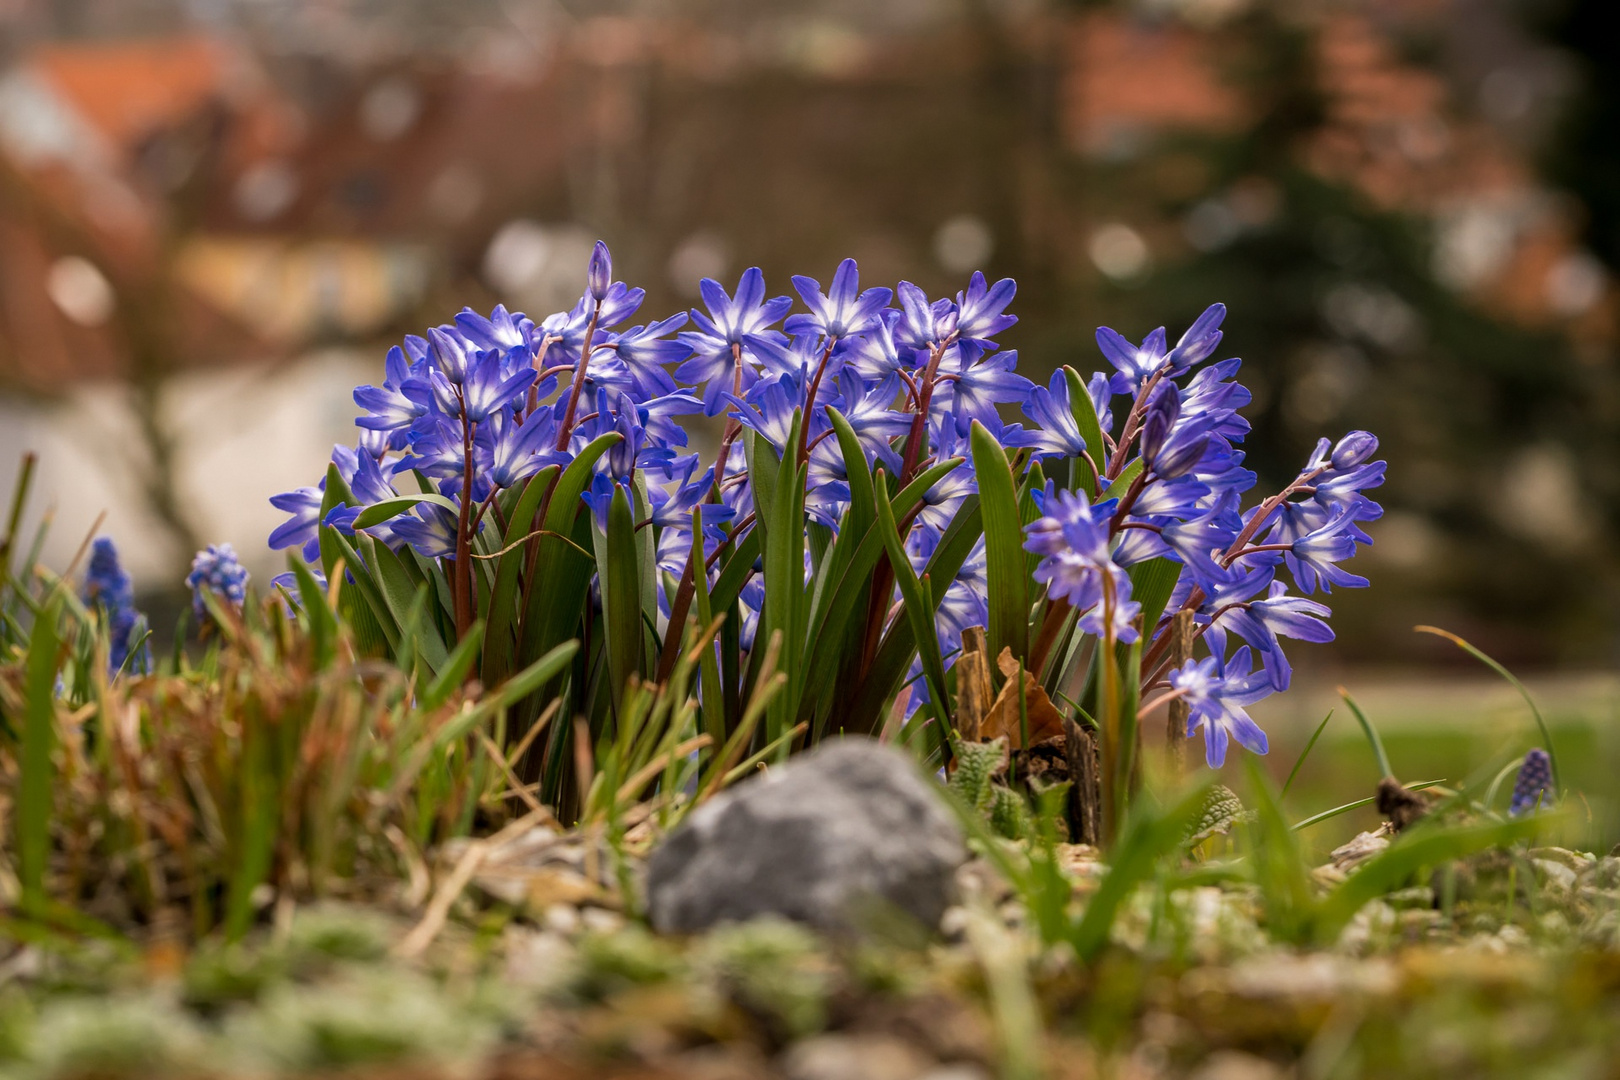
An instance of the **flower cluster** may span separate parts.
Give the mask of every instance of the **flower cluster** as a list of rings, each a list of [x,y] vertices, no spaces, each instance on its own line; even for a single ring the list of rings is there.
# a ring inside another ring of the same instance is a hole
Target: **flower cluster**
[[[1508,813],[1515,817],[1536,811],[1552,798],[1552,787],[1551,758],[1545,749],[1533,748],[1526,755],[1518,771]]]
[[[150,646],[146,639],[146,618],[136,609],[131,578],[122,567],[117,549],[112,540],[104,536],[95,538],[81,592],[81,597],[86,606],[101,610],[108,627],[110,643],[109,673],[116,674],[127,667],[134,673],[149,673],[152,669]]]
[[[1251,396],[1236,380],[1237,358],[1201,366],[1218,347],[1225,308],[1214,304],[1170,348],[1162,327],[1137,346],[1105,327],[1096,340],[1115,371],[1093,375],[1076,401],[1064,372],[1030,394],[1023,411],[1040,428],[1010,433],[1007,442],[1049,457],[1082,457],[1098,481],[1094,490],[1036,492],[1044,515],[1027,527],[1026,549],[1042,557],[1035,575],[1051,596],[1079,612],[1080,627],[1123,643],[1150,638],[1142,667],[1147,688],[1164,687],[1188,704],[1189,736],[1202,729],[1209,765],[1222,765],[1230,739],[1259,754],[1267,751],[1266,739],[1244,708],[1289,685],[1291,669],[1280,639],[1331,642],[1328,608],[1308,595],[1368,583],[1340,566],[1371,538],[1359,527],[1383,512],[1364,492],[1383,483],[1385,463],[1372,461],[1377,439],[1362,430],[1317,445],[1301,471],[1282,491],[1246,509],[1241,502],[1257,481],[1238,448],[1250,426],[1239,412]],[[1160,558],[1180,564],[1178,581],[1157,626],[1140,626],[1129,568]],[[1191,612],[1207,657],[1184,657],[1172,668],[1166,626],[1176,611]],[[1077,409],[1094,411],[1101,445],[1093,446],[1082,436]]]
[[[856,431],[867,461],[909,481],[927,464],[962,452],[973,420],[1003,431],[997,406],[1023,400],[1032,385],[1013,371],[1017,354],[998,351],[993,337],[1017,321],[1004,313],[1015,292],[1010,278],[991,284],[978,273],[954,299],[931,299],[916,285],[861,289],[854,260],[843,261],[825,289],[815,278],[795,277],[792,283],[806,310],[792,315],[792,297],[768,297],[760,269],[747,269],[731,293],[712,279],[700,283],[704,310],[633,324],[645,293],[613,279],[608,249],[599,243],[589,269],[587,289],[573,308],[537,321],[499,306],[487,317],[469,310],[388,352],[383,383],[357,389],[359,445],[336,448],[332,460],[357,502],[328,510],[323,523],[350,534],[362,508],[417,489],[420,476],[444,499],[364,531],[393,548],[453,562],[479,552],[477,537],[498,498],[549,464],[565,465],[602,434],[617,433],[622,439],[600,460],[585,498],[603,521],[616,488],[635,499],[640,478],[659,569],[678,578],[692,556],[694,519],[701,521],[706,562],[753,527],[753,489],[737,439],[749,428],[783,456],[796,455],[807,464],[806,515],[835,531],[850,500],[846,462],[827,413],[835,407]],[[922,565],[975,482],[966,464],[935,485],[907,535],[907,551]],[[300,547],[309,562],[316,558],[325,482],[272,497],[272,503],[292,516],[269,537],[272,548]],[[963,626],[984,623],[983,558],[969,559],[941,603],[941,628],[950,652]],[[697,414],[725,418],[725,433],[713,464],[701,464],[677,418]],[[757,580],[742,591],[744,649],[750,647],[762,590]],[[787,445],[796,409],[804,416],[794,445]],[[660,579],[660,609],[667,615],[672,601]]]
[[[357,389],[359,443],[335,449],[330,472],[344,487],[329,494],[326,481],[272,498],[289,516],[270,543],[336,565],[321,529],[355,538],[349,565],[373,543],[397,555],[396,582],[438,573],[432,595],[464,635],[498,592],[488,561],[537,536],[538,525],[509,520],[534,478],[589,467],[579,498],[595,520],[591,534],[562,540],[583,551],[595,537],[600,568],[615,508],[627,504],[645,564],[643,618],[619,625],[679,636],[700,574],[713,591],[725,574],[740,606],[739,648],[753,652],[767,598],[763,558],[731,559],[784,505],[800,515],[803,538],[773,563],[778,597],[803,551],[806,605],[835,587],[814,576],[841,534],[865,491],[898,492],[927,473],[922,499],[895,512],[905,569],[881,560],[859,582],[873,593],[840,639],[866,651],[838,668],[861,678],[882,669],[881,700],[906,692],[911,714],[942,685],[938,670],[922,681],[924,649],[910,653],[911,676],[876,657],[878,640],[906,620],[899,571],[916,574],[948,669],[967,627],[988,625],[989,568],[976,497],[975,426],[1013,454],[1009,464],[1042,515],[1027,528],[1026,548],[1039,557],[1030,594],[1043,648],[1070,628],[1142,650],[1144,686],[1185,697],[1218,765],[1229,737],[1262,752],[1265,739],[1242,709],[1290,680],[1280,638],[1331,641],[1326,608],[1307,595],[1366,583],[1339,565],[1370,539],[1359,527],[1381,512],[1363,493],[1383,480],[1374,437],[1360,431],[1320,445],[1296,479],[1277,495],[1245,510],[1241,499],[1257,482],[1237,448],[1248,429],[1236,358],[1212,363],[1225,308],[1211,306],[1172,347],[1161,328],[1137,345],[1104,328],[1097,340],[1114,370],[1084,379],[1064,368],[1043,387],[1016,373],[1017,353],[999,347],[1016,284],[973,274],[962,292],[935,299],[913,284],[862,288],[854,260],[838,265],[829,282],[794,276],[794,297],[770,295],[758,268],[744,271],[734,290],[704,279],[701,310],[637,322],[645,293],[614,279],[608,248],[596,245],[577,304],[537,321],[499,306],[486,316],[470,310],[388,351],[382,383]],[[1135,568],[1158,560],[1180,574],[1172,594],[1146,606],[1133,593]],[[1207,658],[1171,657],[1164,628],[1175,611],[1192,612]],[[688,451],[685,424],[711,422],[723,430],[712,460]],[[1054,657],[1082,654],[1066,647],[1029,660],[1055,686]],[[802,476],[802,509],[777,497],[782,479]],[[658,651],[639,642],[612,654],[619,664]],[[732,701],[749,665],[729,664]],[[935,563],[949,567],[949,580],[921,580]],[[586,602],[605,606],[605,587],[598,581]],[[1032,426],[1002,419],[1016,405]],[[780,462],[758,474],[761,454]]]
[[[207,619],[208,610],[203,597],[204,590],[210,592],[226,607],[239,611],[245,601],[248,572],[241,564],[231,544],[208,545],[195,555],[186,583],[192,594],[193,610],[198,619]]]

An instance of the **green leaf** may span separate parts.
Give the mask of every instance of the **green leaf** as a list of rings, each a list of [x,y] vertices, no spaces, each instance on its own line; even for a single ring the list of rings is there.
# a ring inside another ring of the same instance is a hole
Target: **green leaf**
[[[516,647],[514,628],[517,622],[518,590],[521,569],[529,556],[525,545],[508,551],[499,558],[486,618],[487,626],[481,676],[485,686],[497,686],[510,671]],[[541,502],[547,492],[551,490],[561,472],[558,466],[551,464],[532,476],[524,487],[508,517],[510,535],[502,538],[503,546],[514,543],[531,530]]]
[[[1132,585],[1131,598],[1141,606],[1141,641],[1150,640],[1180,577],[1183,565],[1166,558],[1155,558],[1135,565],[1128,570]],[[1121,659],[1127,646],[1119,646]]]
[[[403,635],[409,613],[416,604],[419,593],[425,597],[425,583],[415,580],[406,564],[385,544],[374,540],[367,548],[376,570],[375,579],[389,613]],[[435,674],[443,669],[448,655],[446,646],[432,620],[419,616],[412,631],[414,638],[410,648]]]
[[[454,690],[464,683],[479,655],[479,650],[484,637],[484,623],[480,620],[474,622],[454,649],[442,663],[437,676],[421,693],[421,707],[429,712],[436,709],[446,701]]]
[[[715,648],[711,645],[702,650],[699,661],[701,692],[700,701],[704,731],[709,734],[716,748],[723,746],[727,735],[724,708],[724,700]],[[714,620],[713,607],[709,590],[707,573],[699,572],[694,575],[694,599],[698,631],[705,630]],[[704,527],[702,521],[703,505],[693,509],[692,536],[697,558],[702,560]]]
[[[333,541],[344,557],[347,571],[353,579],[353,588],[350,592],[359,594],[364,604],[355,604],[344,613],[354,622],[357,611],[369,608],[371,619],[385,640],[390,655],[397,651],[399,640],[398,628],[374,576],[354,545],[345,536],[333,529],[323,529],[332,534]],[[363,538],[362,543],[372,540],[357,533],[357,539]]]
[[[1387,753],[1377,730],[1346,689],[1340,686],[1339,693],[1356,718],[1364,733],[1375,756],[1380,772],[1380,777],[1393,777],[1394,773]]]
[[[1123,905],[1138,885],[1154,873],[1161,859],[1179,850],[1190,825],[1199,817],[1207,798],[1206,791],[1201,787],[1190,792],[1166,811],[1159,811],[1142,799],[1134,808],[1110,857],[1110,868],[1087,903],[1084,913],[1073,931],[1070,940],[1083,964],[1094,961],[1107,945],[1113,925]]]
[[[884,704],[910,666],[917,649],[911,620],[899,620],[884,636],[863,682],[840,716],[843,729],[854,732],[870,732],[874,730]],[[973,493],[962,503],[924,570],[933,581],[945,582],[954,578],[982,535],[979,497]]]
[[[1071,409],[1074,415],[1081,435],[1092,459],[1105,467],[1106,445],[1086,383],[1074,368],[1064,365],[1063,370],[1069,388]],[[1082,456],[1076,460],[1086,495],[1094,500],[1099,489],[1098,478],[1090,463]]]
[[[353,523],[353,527],[358,531],[383,523],[423,503],[427,503],[439,506],[453,513],[458,513],[458,507],[456,503],[444,496],[432,493],[402,496],[373,504],[362,510]]]
[[[1023,546],[1023,534],[1016,487],[1006,455],[984,426],[974,421],[970,438],[983,522],[988,583],[986,596],[989,613],[987,639],[990,657],[1000,657],[1003,648],[1010,648],[1014,659],[1027,663],[1029,648],[1029,580]]]
[[[538,538],[532,578],[525,583],[523,621],[519,636],[518,663],[527,663],[550,651],[575,634],[588,596],[593,567],[591,559],[568,540],[589,544],[589,514],[581,514],[582,495],[601,456],[623,437],[614,432],[599,437],[586,446],[557,480],[542,525],[546,534]]]
[[[337,619],[328,602],[327,596],[305,562],[293,552],[288,552],[287,563],[296,580],[301,600],[300,608],[308,620],[317,670],[326,670],[335,654],[335,643],[337,632]]]
[[[26,694],[19,759],[20,769],[13,812],[22,909],[26,912],[41,912],[45,906],[44,880],[50,845],[49,836],[55,775],[52,753],[55,741],[55,683],[60,642],[58,624],[61,613],[60,601],[54,601],[36,616],[29,643],[26,665]]]
[[[1124,467],[1120,475],[1108,486],[1101,499],[1116,499],[1122,497],[1143,471],[1145,465],[1139,456]]]
[[[925,582],[916,575],[905,553],[888,500],[880,498],[877,502],[878,521],[877,527],[884,542],[917,647],[932,699],[936,704],[950,701],[934,621],[935,607]]]
[[[623,487],[617,485],[609,510],[606,531],[597,534],[597,563],[602,592],[603,621],[606,635],[611,702],[616,715],[620,712],[624,693],[633,675],[642,674],[642,628],[638,557],[634,516]]]
[[[754,488],[758,520],[765,529],[763,541],[763,565],[765,594],[758,633],[766,642],[779,630],[782,636],[782,653],[777,662],[789,681],[782,691],[774,696],[766,712],[766,739],[775,741],[790,727],[803,684],[804,619],[808,612],[805,597],[804,546],[805,542],[804,511],[806,468],[791,457],[777,463],[771,446],[762,438],[750,432],[750,455],[751,479],[761,475],[768,477],[764,486]],[[802,415],[796,410],[785,446],[796,447]]]
[[[1436,635],[1451,641],[1464,651],[1490,668],[1507,682],[1518,692],[1529,708],[1542,736],[1549,759],[1552,787],[1555,792],[1561,792],[1562,788],[1556,750],[1549,728],[1540,710],[1522,682],[1503,665],[1461,637],[1437,627],[1422,625],[1413,628],[1418,632]]]
[[[507,709],[531,695],[564,671],[577,653],[579,646],[577,641],[567,641],[543,655],[479,701],[478,705],[457,714],[434,733],[433,746],[443,747],[490,720],[502,710]]]

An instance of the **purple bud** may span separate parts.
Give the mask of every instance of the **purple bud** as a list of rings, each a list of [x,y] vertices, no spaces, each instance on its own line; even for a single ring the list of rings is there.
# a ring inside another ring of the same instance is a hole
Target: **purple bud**
[[[598,240],[595,244],[588,268],[588,287],[592,298],[599,302],[606,297],[611,282],[612,274],[611,255],[604,241]]]
[[[1141,439],[1141,451],[1143,459],[1149,466],[1153,466],[1180,414],[1180,397],[1178,385],[1167,380],[1160,383],[1153,391],[1145,408]]]
[[[1551,800],[1551,766],[1550,757],[1546,751],[1540,748],[1534,748],[1527,753],[1519,770],[1509,809],[1509,816],[1518,816],[1535,810]]]
[[[1330,460],[1332,467],[1336,469],[1347,469],[1361,464],[1371,458],[1378,448],[1378,438],[1369,432],[1360,430],[1350,432],[1340,439],[1333,449]]]

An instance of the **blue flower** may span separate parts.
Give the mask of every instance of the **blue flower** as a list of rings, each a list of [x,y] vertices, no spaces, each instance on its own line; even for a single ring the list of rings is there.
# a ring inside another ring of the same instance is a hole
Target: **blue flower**
[[[241,565],[231,543],[210,545],[195,555],[185,582],[192,593],[193,611],[199,619],[207,618],[208,610],[203,598],[204,591],[212,592],[222,604],[239,612],[246,597],[245,589],[250,573]]]
[[[1148,469],[1157,477],[1172,478],[1184,475],[1202,459],[1209,444],[1208,416],[1182,415],[1180,389],[1174,382],[1165,381],[1157,384],[1148,400],[1144,415],[1140,444],[1141,457]]]
[[[914,350],[902,350],[896,345],[893,329],[903,315],[899,310],[889,308],[879,312],[873,326],[864,333],[840,344],[840,354],[845,362],[869,382],[878,382],[894,376],[896,372],[916,367]]]
[[[354,391],[353,398],[356,404],[367,411],[366,415],[356,419],[357,426],[386,433],[390,449],[402,449],[406,444],[408,430],[413,422],[426,411],[426,406],[403,393],[402,388],[409,379],[422,373],[413,369],[400,346],[389,348],[385,363],[385,379],[382,386],[361,386]]]
[[[718,415],[725,405],[725,394],[747,392],[756,377],[751,365],[759,362],[745,343],[747,336],[770,334],[769,328],[784,317],[793,304],[791,298],[784,296],[766,300],[763,274],[756,266],[742,273],[734,297],[728,296],[718,282],[704,278],[698,287],[710,315],[694,310],[690,313],[698,330],[680,333],[679,340],[691,348],[694,354],[677,369],[674,377],[690,385],[705,383],[703,398],[708,416]]]
[[[975,271],[971,276],[968,290],[957,295],[956,302],[957,313],[956,330],[961,340],[977,342],[983,347],[990,348],[994,337],[1017,322],[1017,317],[1003,314],[1016,294],[1016,282],[1010,278],[1002,279],[989,286],[983,273]]]
[[[1273,689],[1262,673],[1251,674],[1249,649],[1241,647],[1224,666],[1219,657],[1213,655],[1201,660],[1190,659],[1168,675],[1172,690],[1180,691],[1189,708],[1187,733],[1189,737],[1200,728],[1205,732],[1206,761],[1210,768],[1220,768],[1224,763],[1230,739],[1253,752],[1262,755],[1268,752],[1268,742],[1265,734],[1245,711],[1245,707],[1269,695]]]
[[[891,329],[897,346],[904,349],[927,350],[944,343],[956,335],[957,307],[947,298],[932,303],[919,287],[907,281],[901,281],[896,289],[902,315]]]
[[[1550,756],[1544,749],[1534,748],[1527,752],[1517,775],[1508,814],[1515,817],[1534,812],[1553,798]]]
[[[110,538],[103,536],[93,540],[90,559],[81,591],[81,598],[87,607],[99,608],[105,618],[109,633],[109,673],[115,674],[124,668],[127,659],[131,672],[145,674],[152,670],[150,644],[145,640],[146,618],[136,609],[131,578],[123,568],[115,544]],[[141,643],[139,651],[131,658],[131,648],[138,639]]]
[[[888,288],[872,288],[860,293],[858,286],[858,272],[855,260],[846,258],[837,268],[828,294],[823,295],[819,282],[806,276],[795,275],[791,279],[796,291],[810,309],[810,313],[791,316],[784,325],[784,329],[790,336],[814,332],[832,338],[841,338],[864,333],[880,325],[879,313],[888,306],[894,293]]]
[[[463,337],[479,350],[509,354],[514,350],[521,350],[526,359],[533,346],[535,330],[534,322],[520,312],[510,312],[502,305],[496,305],[487,319],[468,307],[457,314],[454,320]]]
[[[1013,370],[1017,360],[1017,351],[1000,352],[971,365],[967,360],[973,348],[954,347],[940,366],[947,378],[935,392],[931,410],[932,416],[948,415],[954,420],[958,433],[965,435],[970,429],[972,421],[977,420],[995,434],[1003,429],[997,405],[1021,400],[1031,391],[1033,384]]]
[[[1179,375],[1210,356],[1218,346],[1223,336],[1219,328],[1225,317],[1227,309],[1224,304],[1217,303],[1209,306],[1182,336],[1168,355],[1169,373],[1173,376]]]
[[[886,379],[871,387],[863,386],[861,377],[853,369],[847,368],[840,372],[837,382],[842,414],[858,437],[867,456],[868,467],[881,461],[895,475],[902,465],[899,455],[893,448],[891,440],[906,435],[911,425],[911,415],[893,411],[892,406],[900,390],[898,377],[892,374]]]
[[[798,407],[799,389],[789,376],[777,375],[762,379],[750,392],[746,400],[727,393],[724,397],[736,406],[735,418],[742,424],[758,433],[772,445],[780,456],[787,454],[787,443],[795,411]]]
[[[1113,384],[1115,391],[1121,393],[1132,393],[1149,377],[1162,367],[1166,358],[1166,336],[1164,327],[1157,328],[1148,335],[1140,346],[1133,345],[1119,333],[1108,327],[1099,327],[1096,332],[1096,341],[1103,354],[1118,371]]]
[[[270,533],[268,544],[273,551],[300,545],[305,562],[314,562],[319,556],[318,527],[323,496],[322,489],[315,487],[301,487],[290,491],[271,496],[269,501],[275,508],[291,514],[291,518]]]
[[[443,558],[454,560],[456,553],[457,516],[442,506],[423,502],[414,508],[415,517],[405,516],[394,519],[392,526],[395,536],[409,545],[425,558]],[[480,521],[477,532],[481,532],[484,524]]]
[[[1228,494],[1198,517],[1164,526],[1160,530],[1160,536],[1178,559],[1186,565],[1194,581],[1208,593],[1230,578],[1232,573],[1217,559],[1237,538],[1233,509],[1235,497]]]
[[[1110,556],[1110,521],[1117,504],[1109,499],[1092,505],[1083,493],[1047,491],[1039,501],[1043,516],[1026,527],[1025,549],[1044,556],[1033,577],[1047,586],[1049,598],[1064,600],[1083,613],[1079,625],[1093,634],[1110,630],[1120,642],[1133,642],[1138,635],[1132,623],[1141,607],[1131,599],[1130,578]],[[1113,595],[1112,607],[1106,603],[1110,591]]]
[[[1323,526],[1293,541],[1286,556],[1289,569],[1301,589],[1307,593],[1314,593],[1319,583],[1324,592],[1331,592],[1331,585],[1345,587],[1364,587],[1369,584],[1366,578],[1351,574],[1336,564],[1356,555],[1356,538],[1350,532],[1355,526],[1350,508],[1342,508]]]
[[[481,463],[490,482],[497,488],[510,488],[550,464],[565,465],[568,456],[555,450],[556,428],[553,414],[549,410],[541,409],[529,415],[521,424],[506,410],[496,412],[478,431],[475,437],[481,454]]]
[[[1325,621],[1332,613],[1325,605],[1302,597],[1288,596],[1284,582],[1273,581],[1264,600],[1231,603],[1219,608],[1212,617],[1205,638],[1213,652],[1224,652],[1227,630],[1243,639],[1257,652],[1273,689],[1281,692],[1289,687],[1292,668],[1281,646],[1280,636],[1313,643],[1326,643],[1334,640],[1334,632]],[[1269,576],[1269,571],[1257,571],[1255,576]]]
[[[470,366],[462,385],[463,413],[466,420],[481,423],[497,410],[511,404],[523,396],[536,379],[537,373],[529,367],[509,376],[504,375],[498,353],[479,353]]]
[[[1004,441],[1009,446],[1032,447],[1040,457],[1077,457],[1088,449],[1070,403],[1069,383],[1064,368],[1053,373],[1048,387],[1032,386],[1021,405],[1024,415],[1040,426],[1034,431],[1009,430]]]

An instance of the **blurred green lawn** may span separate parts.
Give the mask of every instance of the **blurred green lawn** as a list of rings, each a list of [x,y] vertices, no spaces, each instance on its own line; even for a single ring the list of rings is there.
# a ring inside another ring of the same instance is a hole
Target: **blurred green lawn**
[[[1295,820],[1371,795],[1379,777],[1374,755],[1353,715],[1338,697],[1337,687],[1344,684],[1380,733],[1398,778],[1408,783],[1445,778],[1453,786],[1483,773],[1486,783],[1499,767],[1542,741],[1529,709],[1513,688],[1489,673],[1477,677],[1449,674],[1438,677],[1364,670],[1329,678],[1299,673],[1291,690],[1257,705],[1250,711],[1271,739],[1266,768],[1280,785],[1318,724],[1331,708],[1333,717],[1296,779],[1285,806]],[[1620,839],[1620,677],[1609,674],[1553,675],[1524,680],[1549,725],[1576,820],[1561,841],[1604,853]],[[1370,805],[1313,827],[1306,832],[1312,850],[1319,855],[1380,821]],[[1241,753],[1233,753],[1222,772],[1223,781],[1241,792],[1243,780]],[[1508,778],[1497,805],[1504,805],[1513,780]]]

